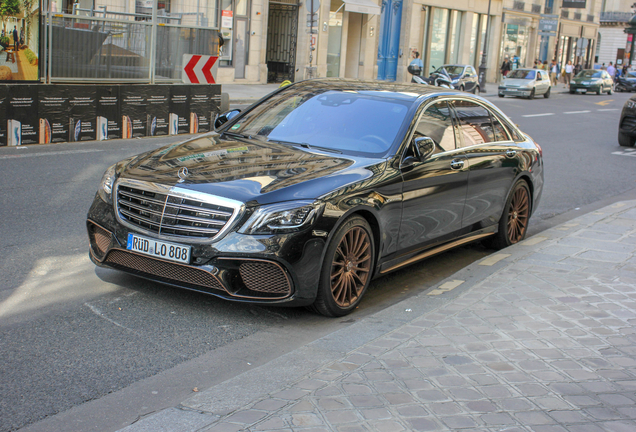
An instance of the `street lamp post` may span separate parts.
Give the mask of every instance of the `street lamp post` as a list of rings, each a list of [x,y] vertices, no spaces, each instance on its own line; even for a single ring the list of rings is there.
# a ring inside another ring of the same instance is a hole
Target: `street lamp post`
[[[486,31],[484,42],[484,47],[481,59],[481,63],[479,67],[479,81],[480,91],[486,93],[486,86],[487,64],[487,60],[488,38],[489,34],[490,20],[491,0],[489,0],[488,5]]]

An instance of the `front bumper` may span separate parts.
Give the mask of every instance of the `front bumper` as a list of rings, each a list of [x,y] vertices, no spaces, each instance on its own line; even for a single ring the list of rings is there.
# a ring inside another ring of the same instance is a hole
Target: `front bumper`
[[[113,207],[96,196],[88,215],[87,226],[90,244],[90,258],[96,265],[116,269],[151,280],[212,295],[230,300],[264,304],[299,306],[309,305],[315,300],[326,238],[315,236],[312,229],[290,234],[252,236],[230,232],[215,243],[191,243],[176,240],[172,241],[192,247],[190,263],[184,264],[147,256],[127,249],[128,232],[149,236],[122,225],[116,220]]]
[[[575,92],[579,91],[592,92],[597,92],[601,89],[601,85],[591,85],[575,84],[571,84],[570,87],[570,91]]]
[[[531,94],[532,88],[515,88],[503,87],[499,86],[498,91],[500,95],[511,96],[528,96]]]

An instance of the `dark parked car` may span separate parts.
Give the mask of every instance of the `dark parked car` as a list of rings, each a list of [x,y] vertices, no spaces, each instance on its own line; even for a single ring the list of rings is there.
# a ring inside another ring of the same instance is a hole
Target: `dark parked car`
[[[625,76],[617,77],[615,85],[615,90],[619,92],[629,92],[636,91],[636,72],[630,70]]]
[[[429,78],[438,74],[442,73],[442,69],[445,69],[452,82],[453,87],[458,90],[478,94],[480,93],[479,80],[476,72],[473,66],[469,65],[443,65],[430,74]]]
[[[571,80],[569,92],[571,94],[579,92],[585,93],[590,92],[595,92],[598,96],[602,93],[606,93],[609,95],[613,94],[614,83],[609,74],[605,70],[587,69],[580,72]]]
[[[620,146],[633,147],[636,141],[636,96],[632,96],[624,105],[622,111],[619,123],[618,140]]]
[[[542,150],[489,101],[466,93],[418,85],[326,79],[300,82],[282,88],[230,120],[214,132],[123,160],[107,169],[87,217],[91,257],[95,264],[128,272],[149,279],[234,300],[275,305],[312,306],[314,310],[328,316],[342,316],[355,309],[372,279],[456,246],[486,238],[498,249],[520,241],[525,237],[530,216],[538,204],[543,188]]]

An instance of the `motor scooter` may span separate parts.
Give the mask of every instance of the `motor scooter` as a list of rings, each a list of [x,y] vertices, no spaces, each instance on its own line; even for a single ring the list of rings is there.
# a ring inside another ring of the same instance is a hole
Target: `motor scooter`
[[[428,78],[420,76],[421,70],[422,69],[414,65],[409,65],[407,70],[412,76],[411,82],[415,83],[431,85],[450,89],[454,89],[451,79],[447,71],[443,67],[440,71],[436,71],[430,74]],[[434,65],[432,69],[435,69]]]

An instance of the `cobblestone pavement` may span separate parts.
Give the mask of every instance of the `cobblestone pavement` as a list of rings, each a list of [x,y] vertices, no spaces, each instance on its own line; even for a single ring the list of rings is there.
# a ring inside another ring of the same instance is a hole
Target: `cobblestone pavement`
[[[563,224],[472,264],[439,286],[393,307],[391,311],[369,317],[310,346],[306,350],[195,395],[178,406],[155,414],[123,429],[128,432],[151,431],[410,431],[449,430],[472,431],[636,431],[636,201],[622,202]],[[294,377],[294,368],[303,359],[320,362],[322,352],[340,353],[337,357],[327,355],[318,367]],[[333,348],[340,343],[349,348]]]

